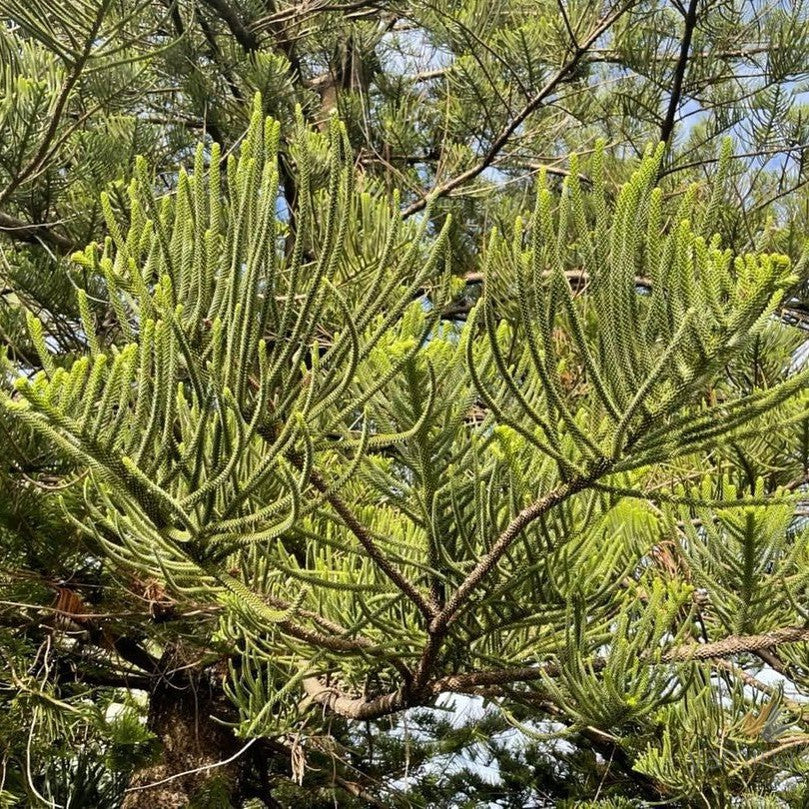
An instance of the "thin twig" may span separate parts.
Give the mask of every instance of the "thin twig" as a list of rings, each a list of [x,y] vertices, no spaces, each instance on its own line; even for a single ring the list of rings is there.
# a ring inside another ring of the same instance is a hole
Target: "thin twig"
[[[149,789],[165,784],[183,777],[203,772],[229,764],[236,760],[254,744],[258,739],[253,737],[241,748],[229,758],[214,763],[178,773],[160,780],[146,784],[126,788],[123,792],[127,793]]]
[[[28,223],[7,214],[0,212],[0,231],[15,240],[33,243],[45,243],[63,252],[68,252],[76,248],[74,243],[68,238],[53,230],[54,223]]]

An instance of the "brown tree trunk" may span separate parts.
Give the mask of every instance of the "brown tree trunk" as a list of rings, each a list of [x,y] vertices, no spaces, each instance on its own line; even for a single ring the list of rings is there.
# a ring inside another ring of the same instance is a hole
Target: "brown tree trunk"
[[[229,711],[216,673],[190,665],[180,650],[172,649],[163,655],[158,676],[150,695],[148,727],[156,736],[161,748],[159,759],[136,771],[126,792],[123,809],[180,809],[207,792],[218,795],[209,805],[225,808],[240,804],[249,767],[250,755],[238,756],[235,761],[219,766],[213,766],[234,756],[243,744],[228,728],[213,720],[213,716],[224,718]]]

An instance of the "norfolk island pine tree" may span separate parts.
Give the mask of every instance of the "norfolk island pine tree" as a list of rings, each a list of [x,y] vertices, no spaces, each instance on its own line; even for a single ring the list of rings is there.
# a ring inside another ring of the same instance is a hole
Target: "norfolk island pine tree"
[[[723,191],[701,202],[697,189],[670,210],[652,188],[662,154],[650,154],[616,200],[609,200],[599,179],[601,155],[586,167],[595,185],[582,188],[576,169],[564,189],[541,187],[530,223],[490,237],[484,255],[484,293],[463,329],[441,319],[454,300],[450,224],[438,233],[429,217],[398,222],[396,210],[370,182],[357,192],[344,138],[336,124],[326,139],[301,129],[289,142],[303,192],[295,241],[275,216],[274,153],[278,130],[257,112],[238,159],[223,167],[202,149],[191,176],[179,175],[176,193],[160,201],[145,163],[137,167],[123,218],[108,197],[100,202],[110,239],[74,257],[74,265],[104,290],[115,321],[111,339],[101,340],[93,316],[97,287],[75,296],[88,359],[53,356],[46,319],[29,318],[30,345],[44,373],[8,396],[9,425],[65,463],[64,505],[55,504],[117,572],[154,587],[167,612],[185,600],[213,618],[202,630],[206,677],[230,664],[233,679],[219,678],[236,706],[238,735],[279,741],[298,727],[301,689],[328,710],[355,721],[430,702],[436,693],[476,689],[529,732],[534,716],[549,717],[613,746],[590,749],[630,755],[624,790],[661,790],[682,801],[706,791],[710,802],[757,787],[742,763],[783,745],[786,761],[801,741],[774,691],[765,702],[730,688],[737,721],[733,764],[718,766],[709,739],[720,739],[726,757],[728,716],[713,716],[722,689],[712,667],[694,661],[751,653],[800,640],[801,549],[791,520],[797,476],[783,461],[801,449],[801,379],[788,359],[797,337],[769,317],[802,269],[764,252],[736,260],[710,239]],[[17,695],[30,706],[63,685],[48,662]],[[195,473],[199,523],[174,502]],[[122,638],[87,619],[72,631],[101,634],[99,648],[122,646]],[[695,743],[694,772],[681,772],[676,748]],[[711,648],[678,652],[704,630]],[[266,425],[262,400],[284,415]],[[161,639],[165,662],[184,652]],[[198,651],[200,638],[183,627],[183,641]],[[375,632],[387,640],[359,649]]]

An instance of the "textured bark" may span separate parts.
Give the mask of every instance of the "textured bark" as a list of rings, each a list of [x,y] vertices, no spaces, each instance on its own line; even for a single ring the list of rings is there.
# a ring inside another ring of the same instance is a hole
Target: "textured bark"
[[[233,805],[239,805],[243,783],[246,779],[249,757],[240,757],[228,764],[212,767],[234,755],[243,744],[228,728],[213,720],[213,716],[224,717],[229,710],[221,689],[211,677],[211,672],[190,666],[179,650],[170,650],[161,659],[161,675],[155,678],[155,684],[150,695],[148,727],[157,737],[161,746],[160,758],[135,772],[126,794],[122,809],[177,809],[188,806],[192,799],[211,784],[211,779],[219,779]],[[171,778],[181,773],[190,773],[176,778]]]

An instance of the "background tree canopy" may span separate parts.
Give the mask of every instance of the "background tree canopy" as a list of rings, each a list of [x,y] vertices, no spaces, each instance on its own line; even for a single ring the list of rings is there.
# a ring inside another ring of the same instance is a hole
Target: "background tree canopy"
[[[809,70],[809,10],[803,2],[471,2],[467,0],[275,3],[264,0],[0,0],[0,335],[3,376],[0,392],[0,807],[151,807],[806,806],[809,729],[809,528],[805,525],[809,438],[804,295],[809,267],[805,100]]]

